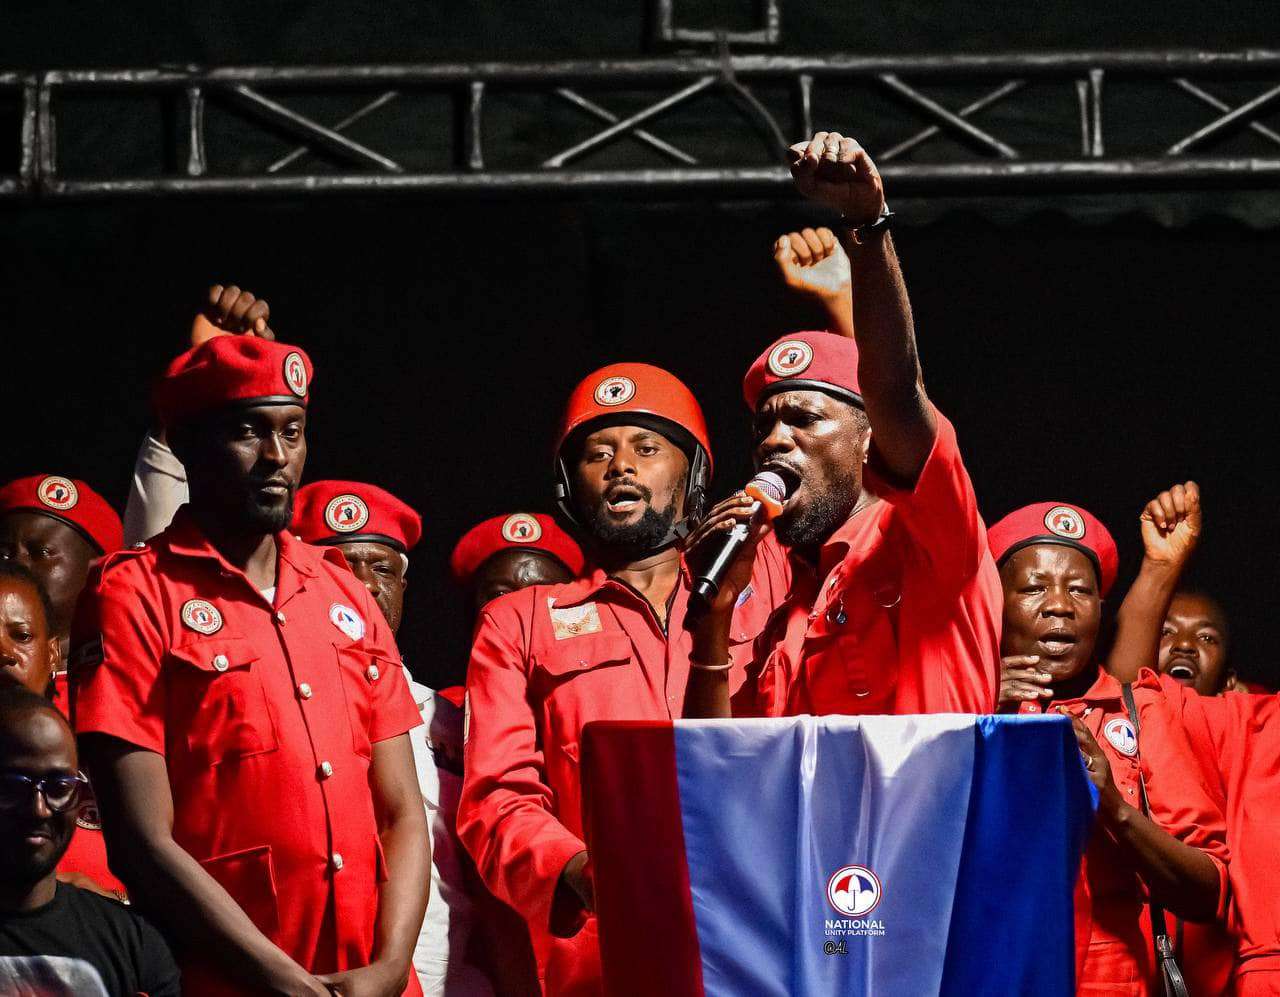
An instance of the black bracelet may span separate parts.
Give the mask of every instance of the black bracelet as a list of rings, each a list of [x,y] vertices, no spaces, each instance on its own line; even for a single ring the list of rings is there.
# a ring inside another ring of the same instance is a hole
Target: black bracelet
[[[852,225],[848,219],[841,219],[847,225],[851,225],[849,231],[855,244],[861,244],[866,236],[883,234],[891,228],[896,215],[886,206],[880,215],[872,222],[859,225]]]

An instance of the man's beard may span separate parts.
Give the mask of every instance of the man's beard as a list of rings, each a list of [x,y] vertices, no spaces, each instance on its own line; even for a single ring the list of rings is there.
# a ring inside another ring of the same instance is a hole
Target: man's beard
[[[811,547],[825,542],[849,517],[856,506],[860,491],[858,473],[854,470],[830,484],[827,488],[820,492],[810,488],[810,499],[801,512],[794,516],[782,515],[774,524],[777,536],[785,545],[795,548]]]
[[[585,511],[585,525],[597,545],[606,548],[613,554],[634,559],[653,552],[665,542],[670,535],[676,513],[675,491],[681,488],[682,484],[675,487],[664,511],[658,512],[651,504],[652,494],[646,487],[637,485],[643,496],[646,506],[640,519],[631,524],[619,525],[609,521],[603,503]]]
[[[256,530],[260,530],[265,533],[277,533],[288,528],[292,521],[293,513],[294,493],[291,491],[286,501],[281,505],[262,505],[253,494],[247,495],[242,510],[246,524]]]

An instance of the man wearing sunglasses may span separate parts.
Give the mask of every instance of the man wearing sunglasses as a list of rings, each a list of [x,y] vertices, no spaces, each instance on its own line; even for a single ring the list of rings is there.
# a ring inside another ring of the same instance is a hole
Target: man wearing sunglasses
[[[180,994],[178,968],[159,933],[122,903],[56,880],[55,870],[75,834],[77,805],[88,780],[78,770],[76,745],[68,723],[50,701],[19,685],[0,685],[0,993],[115,995],[147,994],[151,997]]]

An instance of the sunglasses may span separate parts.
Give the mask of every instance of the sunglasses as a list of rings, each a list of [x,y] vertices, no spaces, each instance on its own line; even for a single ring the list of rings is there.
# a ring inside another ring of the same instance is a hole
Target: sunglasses
[[[18,772],[0,772],[0,810],[11,811],[29,807],[33,798],[33,792],[38,790],[50,812],[64,813],[75,805],[89,781],[83,773],[57,773],[37,778]]]

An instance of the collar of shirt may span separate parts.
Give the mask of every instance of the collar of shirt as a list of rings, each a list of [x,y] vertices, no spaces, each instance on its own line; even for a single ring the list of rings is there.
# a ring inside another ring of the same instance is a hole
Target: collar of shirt
[[[278,555],[275,606],[282,606],[303,587],[304,579],[314,578],[320,571],[320,561],[335,553],[341,559],[341,552],[333,548],[320,549],[304,543],[285,530],[275,534]],[[179,557],[212,560],[225,576],[240,577],[259,599],[263,599],[261,591],[251,584],[241,569],[229,563],[204,535],[190,514],[186,505],[176,513],[171,526],[152,543],[163,547],[171,554]]]
[[[647,605],[647,600],[636,589],[624,582],[607,574],[603,569],[595,568],[591,573],[573,581],[558,586],[554,601],[555,607],[572,607],[599,597],[607,591],[621,592],[634,599],[638,599]],[[691,587],[690,575],[687,565],[682,555],[680,562],[680,577],[678,585]]]

